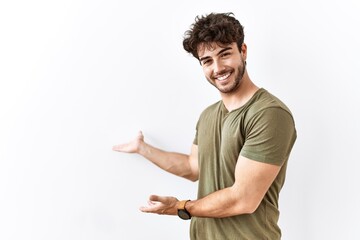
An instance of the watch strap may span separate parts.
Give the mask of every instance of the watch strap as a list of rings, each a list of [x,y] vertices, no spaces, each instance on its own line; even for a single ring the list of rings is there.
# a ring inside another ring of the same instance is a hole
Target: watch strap
[[[186,203],[191,200],[181,200],[178,205],[178,210],[182,209],[180,210],[186,210],[185,207]]]

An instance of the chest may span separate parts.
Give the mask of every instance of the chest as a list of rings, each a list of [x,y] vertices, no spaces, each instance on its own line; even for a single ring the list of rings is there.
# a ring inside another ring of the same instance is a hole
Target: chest
[[[245,128],[244,115],[241,113],[230,113],[224,114],[219,112],[207,116],[199,123],[198,130],[199,165],[205,172],[212,173],[214,172],[219,175],[229,175],[233,175],[238,157],[246,139],[245,131],[244,126]]]

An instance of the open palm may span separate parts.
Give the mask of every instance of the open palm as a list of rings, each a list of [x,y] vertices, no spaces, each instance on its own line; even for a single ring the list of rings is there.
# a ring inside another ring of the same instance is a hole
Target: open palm
[[[138,153],[141,145],[142,144],[144,143],[144,137],[141,131],[140,131],[135,139],[127,143],[116,145],[112,148],[114,151],[130,153]]]

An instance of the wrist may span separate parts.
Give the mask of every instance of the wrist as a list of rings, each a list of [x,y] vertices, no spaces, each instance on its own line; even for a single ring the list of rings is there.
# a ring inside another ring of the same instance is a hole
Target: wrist
[[[146,143],[145,142],[141,142],[139,145],[138,150],[137,148],[137,152],[139,155],[146,156],[147,151],[148,152],[147,148],[148,148]]]
[[[183,201],[178,201],[177,203],[178,215],[181,219],[186,220],[188,220],[192,218],[191,214],[187,211],[186,206],[187,203],[191,201],[189,200],[181,200]]]

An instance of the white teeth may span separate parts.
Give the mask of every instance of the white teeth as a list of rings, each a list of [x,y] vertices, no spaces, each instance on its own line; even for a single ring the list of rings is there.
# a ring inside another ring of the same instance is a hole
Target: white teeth
[[[221,81],[224,80],[230,76],[230,73],[228,73],[222,76],[217,78],[220,82]]]

